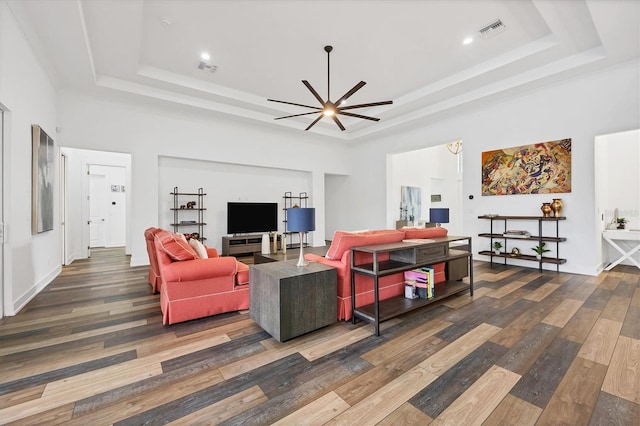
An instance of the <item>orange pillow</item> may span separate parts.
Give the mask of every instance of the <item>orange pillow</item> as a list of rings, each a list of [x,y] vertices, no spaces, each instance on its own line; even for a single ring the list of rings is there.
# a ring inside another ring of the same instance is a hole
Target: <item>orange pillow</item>
[[[191,247],[188,242],[176,234],[169,232],[165,232],[158,235],[161,248],[173,261],[181,261],[198,259],[196,252]]]
[[[439,227],[433,227],[429,228],[409,228],[403,229],[405,235],[405,239],[427,239],[437,237],[442,237],[447,236],[448,232],[447,228]]]

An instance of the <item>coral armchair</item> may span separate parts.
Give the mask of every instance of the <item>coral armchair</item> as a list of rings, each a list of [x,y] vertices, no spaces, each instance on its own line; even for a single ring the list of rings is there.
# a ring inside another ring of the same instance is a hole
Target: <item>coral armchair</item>
[[[160,275],[162,283],[160,289],[160,303],[163,316],[163,324],[171,324],[226,312],[230,312],[249,308],[249,267],[232,257],[219,257],[216,248],[207,248],[208,258],[199,258],[195,252],[189,245],[171,232],[162,231],[155,235],[154,241]]]
[[[159,292],[160,288],[161,280],[159,272],[154,240],[156,234],[163,230],[159,228],[151,227],[145,230],[144,234],[146,242],[146,246],[150,265],[149,264],[148,281],[152,288],[153,293]]]

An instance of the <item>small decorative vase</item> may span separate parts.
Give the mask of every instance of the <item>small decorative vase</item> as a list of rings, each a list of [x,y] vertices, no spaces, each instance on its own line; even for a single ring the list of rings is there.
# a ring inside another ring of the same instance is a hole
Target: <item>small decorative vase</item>
[[[558,198],[554,198],[551,204],[551,207],[554,213],[554,217],[560,217],[560,213],[563,207],[562,199]]]
[[[543,217],[550,217],[551,211],[552,213],[551,203],[543,203],[541,207],[541,210],[543,214]]]
[[[542,255],[541,254],[537,254],[536,252],[536,258],[537,260],[541,260],[542,259]]]
[[[270,247],[269,234],[265,233],[262,235],[261,254],[270,254]]]

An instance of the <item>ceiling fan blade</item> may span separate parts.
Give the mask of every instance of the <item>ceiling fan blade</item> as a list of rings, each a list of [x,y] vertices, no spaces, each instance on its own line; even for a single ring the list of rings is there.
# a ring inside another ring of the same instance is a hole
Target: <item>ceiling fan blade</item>
[[[339,128],[343,131],[345,130],[345,128],[339,120],[337,116],[335,115],[332,116],[333,121],[337,124]]]
[[[269,101],[275,102],[292,105],[298,106],[315,109],[319,109],[318,108],[317,106],[310,106],[296,103],[284,101],[277,100],[271,99],[266,99]]]
[[[322,112],[309,126],[304,130],[307,131],[319,121],[323,116]]]
[[[307,80],[302,80],[303,84],[308,88],[320,103],[324,106],[325,104],[325,102],[316,91],[310,84]]]
[[[362,104],[345,106],[341,106],[337,109],[342,110],[346,110],[351,109],[368,107],[384,105],[392,104],[394,102],[392,101],[380,101],[382,102],[377,102]]]
[[[275,118],[275,120],[279,120],[282,119],[295,117],[308,115],[318,113],[322,112],[316,108],[316,111],[309,112],[307,113],[303,113],[292,115],[291,115],[280,117]]]
[[[366,83],[367,82],[361,81],[357,84],[340,98],[335,102],[335,105],[339,105],[344,101],[354,94],[357,91],[363,87]]]
[[[366,116],[358,114],[351,113],[338,110],[336,113],[352,117],[370,120],[373,121],[379,121],[380,119],[378,118]]]

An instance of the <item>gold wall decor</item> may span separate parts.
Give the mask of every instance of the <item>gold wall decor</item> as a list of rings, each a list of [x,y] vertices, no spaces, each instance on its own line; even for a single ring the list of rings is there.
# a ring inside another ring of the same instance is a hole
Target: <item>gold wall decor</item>
[[[566,193],[571,192],[571,138],[485,152],[482,153],[482,195],[544,194],[553,193]]]

